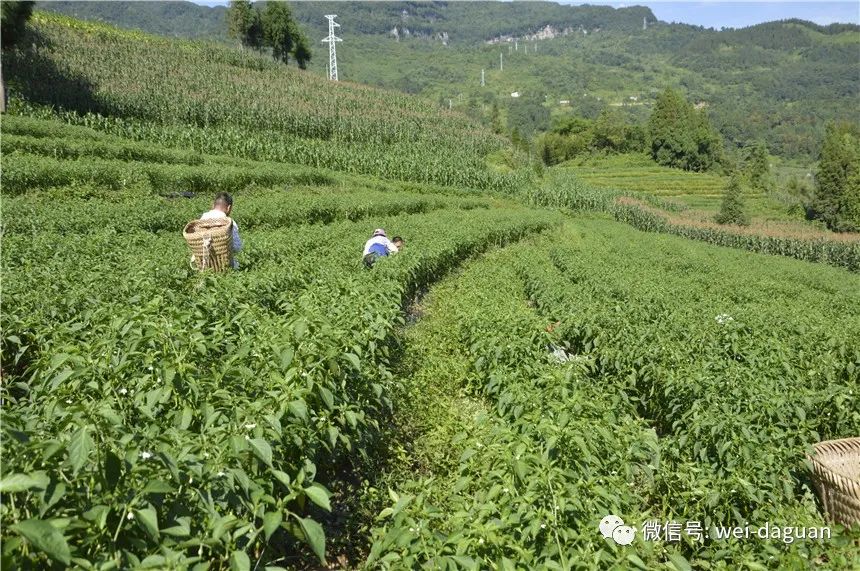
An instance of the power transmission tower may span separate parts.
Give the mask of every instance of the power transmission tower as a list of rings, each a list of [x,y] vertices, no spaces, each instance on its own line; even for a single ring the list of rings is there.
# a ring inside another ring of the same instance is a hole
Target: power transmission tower
[[[334,15],[326,15],[325,18],[327,18],[329,22],[329,36],[323,39],[322,42],[329,43],[329,53],[330,57],[328,66],[329,70],[329,80],[338,81],[338,76],[336,54],[336,42],[342,41],[342,39],[335,36],[334,30],[336,28],[341,26],[333,20],[338,16]]]

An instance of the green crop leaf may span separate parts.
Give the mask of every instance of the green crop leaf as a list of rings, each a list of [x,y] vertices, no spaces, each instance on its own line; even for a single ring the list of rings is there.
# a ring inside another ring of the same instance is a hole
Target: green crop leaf
[[[638,568],[644,571],[648,571],[648,567],[642,559],[636,555],[632,553],[627,555],[628,562],[629,561]]]
[[[134,510],[135,519],[153,540],[158,540],[160,534],[159,533],[158,518],[156,510],[151,507],[140,510]]]
[[[176,537],[189,537],[191,533],[190,522],[190,517],[178,517],[176,520],[177,525],[161,530],[162,533]]]
[[[358,356],[353,353],[345,353],[344,356],[346,358],[356,371],[360,371],[360,360]]]
[[[248,440],[252,450],[257,457],[268,466],[272,467],[273,454],[272,449],[268,442],[260,437]]]
[[[168,483],[161,480],[150,480],[146,485],[141,492],[141,494],[166,494],[174,491],[173,486]]]
[[[69,454],[68,461],[75,475],[77,475],[80,470],[87,461],[90,453],[93,448],[93,442],[89,432],[89,428],[85,426],[79,429],[73,436],[68,446],[68,450]]]
[[[31,489],[46,489],[50,482],[50,479],[43,470],[26,474],[17,473],[7,476],[0,481],[0,492],[8,493],[25,491]]]
[[[263,528],[266,539],[268,540],[274,532],[280,525],[283,520],[283,515],[279,510],[274,512],[266,512],[263,518]]]
[[[250,571],[251,563],[247,554],[243,551],[234,551],[230,557],[230,571]]]
[[[291,413],[294,416],[305,423],[309,422],[308,421],[308,411],[307,406],[305,402],[301,400],[297,400],[290,402],[288,406]]]
[[[692,571],[692,568],[690,564],[687,559],[678,553],[671,553],[668,557],[673,566],[679,571]]]
[[[294,329],[293,329],[296,340],[301,340],[304,336],[308,330],[308,326],[306,321],[302,319],[295,322]]]
[[[320,524],[313,520],[308,518],[298,518],[299,523],[304,534],[307,542],[322,564],[325,565],[325,535],[323,529]]]
[[[311,500],[315,504],[330,512],[331,511],[330,498],[330,493],[322,485],[315,483],[304,490],[307,495]]]
[[[281,365],[282,369],[287,370],[291,364],[293,360],[294,356],[294,351],[292,347],[287,347],[280,352]]]
[[[112,451],[108,450],[105,454],[104,467],[104,478],[109,488],[114,488],[120,481],[122,473],[122,460]]]
[[[71,554],[70,549],[66,540],[60,532],[49,523],[39,519],[28,519],[10,527],[25,538],[37,549],[47,555],[52,559],[65,565],[69,565],[71,561]]]

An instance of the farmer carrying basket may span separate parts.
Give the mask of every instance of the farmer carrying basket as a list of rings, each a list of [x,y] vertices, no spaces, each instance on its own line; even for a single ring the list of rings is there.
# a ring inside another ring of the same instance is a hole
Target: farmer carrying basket
[[[209,269],[216,271],[224,271],[230,268],[238,269],[238,264],[232,255],[243,247],[238,232],[238,225],[229,217],[232,210],[233,200],[230,194],[225,192],[220,192],[215,197],[212,209],[202,215],[200,219],[189,222],[185,227],[183,235],[192,251],[191,264],[197,269],[202,271]]]

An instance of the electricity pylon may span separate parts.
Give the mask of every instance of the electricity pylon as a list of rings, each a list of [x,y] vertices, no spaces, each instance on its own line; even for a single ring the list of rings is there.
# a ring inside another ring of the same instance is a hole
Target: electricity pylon
[[[338,76],[336,54],[336,42],[342,41],[342,39],[335,36],[334,29],[336,27],[340,27],[340,25],[333,20],[338,16],[334,15],[326,15],[325,18],[327,18],[329,22],[329,36],[323,39],[322,42],[329,43],[329,54],[330,58],[329,63],[329,80],[338,81]]]

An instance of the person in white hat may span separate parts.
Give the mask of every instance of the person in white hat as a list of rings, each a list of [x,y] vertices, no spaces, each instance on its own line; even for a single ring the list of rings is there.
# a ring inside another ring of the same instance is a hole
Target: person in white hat
[[[397,253],[403,244],[402,238],[396,237],[392,240],[388,240],[384,229],[375,229],[371,238],[365,244],[363,252],[363,260],[364,264],[367,268],[371,268],[374,264],[377,258]]]

